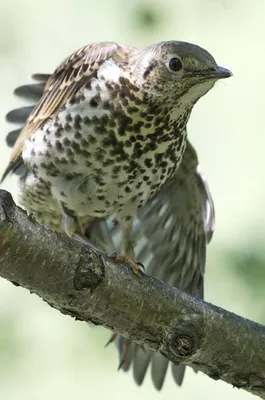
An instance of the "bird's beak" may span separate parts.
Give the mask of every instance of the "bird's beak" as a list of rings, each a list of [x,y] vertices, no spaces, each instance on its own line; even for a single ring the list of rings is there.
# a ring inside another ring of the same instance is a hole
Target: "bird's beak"
[[[196,71],[195,74],[196,76],[201,77],[204,79],[221,79],[230,77],[233,75],[232,72],[225,68],[219,66],[215,66],[215,67],[203,70]]]

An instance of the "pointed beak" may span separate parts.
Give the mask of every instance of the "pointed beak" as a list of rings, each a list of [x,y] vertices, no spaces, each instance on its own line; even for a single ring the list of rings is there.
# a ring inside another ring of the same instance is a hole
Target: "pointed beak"
[[[215,66],[217,67],[214,67],[212,72],[215,77],[220,79],[225,78],[231,77],[233,75],[231,71],[225,68],[219,66]]]
[[[194,73],[198,76],[200,76],[205,79],[221,79],[230,77],[233,75],[231,71],[225,68],[219,66],[215,66],[215,67],[208,69],[197,71]]]

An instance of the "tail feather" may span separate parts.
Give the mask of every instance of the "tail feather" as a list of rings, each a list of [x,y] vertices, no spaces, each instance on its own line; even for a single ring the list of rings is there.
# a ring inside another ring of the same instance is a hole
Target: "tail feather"
[[[182,365],[172,364],[172,374],[174,379],[178,386],[180,386],[182,385],[185,373],[185,365]],[[196,370],[195,372],[197,372]]]
[[[47,82],[51,75],[52,74],[36,73],[31,76],[32,80],[40,82]]]
[[[152,380],[154,385],[157,390],[161,390],[162,387],[165,379],[169,363],[169,360],[165,358],[165,357],[158,353],[154,353],[152,357],[151,370],[151,374]]]
[[[19,97],[23,98],[27,100],[38,101],[42,95],[44,91],[45,83],[41,83],[37,84],[30,84],[21,86],[15,89],[14,94]]]
[[[135,347],[134,357],[133,364],[133,375],[136,382],[139,386],[143,383],[153,352],[149,350],[148,351],[146,350],[142,347],[138,345],[134,345]]]
[[[9,147],[13,147],[22,129],[23,128],[19,128],[17,129],[12,131],[7,134],[6,138],[6,142]]]
[[[11,123],[13,123],[24,124],[32,111],[34,108],[34,106],[25,106],[27,107],[23,107],[12,110],[6,114],[6,120]]]
[[[50,76],[49,74],[36,74],[32,76],[32,79],[40,83],[24,85],[19,87],[15,89],[14,94],[17,96],[34,103],[33,105],[23,107],[12,110],[6,114],[6,118],[7,122],[23,125],[20,128],[13,130],[7,134],[6,138],[6,142],[9,147],[13,147],[19,135],[29,116],[35,107],[37,102],[39,101],[44,91],[46,83]],[[21,157],[14,162],[11,162],[8,167],[5,171],[1,179],[1,183],[10,172],[16,173],[20,175],[24,173],[25,169],[22,158]]]

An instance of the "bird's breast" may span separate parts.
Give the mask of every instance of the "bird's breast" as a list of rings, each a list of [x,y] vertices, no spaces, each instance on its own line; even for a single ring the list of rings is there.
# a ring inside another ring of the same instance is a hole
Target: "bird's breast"
[[[90,215],[103,216],[118,212],[128,205],[135,208],[142,206],[151,197],[156,193],[164,182],[172,176],[179,164],[185,148],[186,135],[185,131],[180,132],[167,114],[157,113],[143,104],[138,88],[129,82],[127,78],[123,77],[117,82],[111,84],[104,80],[95,80],[62,108],[58,115],[52,118],[27,141],[23,154],[24,160],[33,171],[51,187],[52,194],[59,202],[63,202],[70,209],[74,209],[81,215]]]

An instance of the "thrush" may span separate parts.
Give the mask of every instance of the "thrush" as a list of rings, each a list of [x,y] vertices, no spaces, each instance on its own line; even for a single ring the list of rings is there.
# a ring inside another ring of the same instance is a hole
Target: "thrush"
[[[196,153],[188,141],[186,126],[193,107],[200,97],[207,93],[218,79],[231,76],[231,72],[218,66],[212,56],[205,50],[193,44],[172,41],[159,43],[143,49],[121,46],[110,42],[89,45],[79,50],[64,61],[52,75],[38,74],[33,77],[38,83],[21,87],[15,92],[25,97],[31,96],[38,101],[36,105],[12,111],[7,116],[8,121],[25,123],[24,127],[10,133],[7,138],[9,144],[14,145],[11,161],[5,172],[3,178],[11,171],[23,170],[20,182],[20,201],[30,213],[34,213],[38,221],[64,231],[70,236],[79,233],[83,234],[87,222],[89,227],[89,239],[106,249],[119,229],[121,239],[120,253],[134,260],[136,256],[147,268],[146,272],[202,298],[203,277],[206,243],[210,239],[214,218],[213,205],[207,185],[199,171]],[[140,384],[144,378],[148,362],[152,360],[152,371],[154,384],[158,389],[162,387],[168,363],[162,356],[146,350],[117,337],[123,369],[128,369],[133,358],[135,379]],[[173,366],[173,375],[178,385],[183,380],[184,366]],[[140,252],[134,251],[134,242],[142,243],[147,236],[147,241]],[[110,224],[111,217],[118,221],[114,228]],[[155,265],[164,266],[158,271]]]

